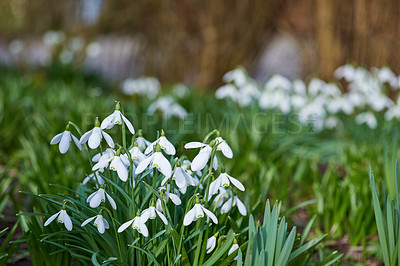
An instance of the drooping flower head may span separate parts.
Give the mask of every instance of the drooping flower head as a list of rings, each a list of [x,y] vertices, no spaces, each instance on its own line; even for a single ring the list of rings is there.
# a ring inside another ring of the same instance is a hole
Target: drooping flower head
[[[99,145],[104,136],[104,138],[109,146],[114,149],[114,142],[110,135],[103,131],[100,127],[100,123],[97,117],[96,118],[95,123],[95,127],[91,130],[83,134],[80,140],[81,145],[82,144],[88,141],[88,145],[91,149],[95,149],[100,146]]]
[[[158,144],[159,144],[162,150],[164,150],[165,153],[169,155],[174,155],[176,154],[176,150],[173,144],[165,137],[165,133],[164,130],[161,130],[161,134],[160,138],[159,138],[148,146],[145,151],[145,152],[143,153],[148,154],[153,151],[155,145]]]
[[[71,141],[73,141],[80,151],[82,149],[81,144],[77,138],[70,132],[69,128],[70,124],[68,124],[65,131],[56,135],[51,141],[50,144],[53,145],[59,143],[59,151],[63,154],[64,154],[68,151]]]
[[[86,225],[90,222],[94,220],[94,226],[97,227],[98,230],[100,234],[103,234],[105,231],[105,229],[109,229],[109,225],[107,221],[102,215],[102,210],[101,210],[98,215],[91,217],[84,221],[81,225],[81,227],[85,226]]]
[[[124,122],[128,129],[133,135],[135,132],[134,128],[129,120],[121,113],[120,108],[120,104],[121,103],[117,102],[114,112],[103,120],[101,124],[101,128],[104,129],[111,129],[114,125],[119,124],[117,125],[122,125],[122,121]]]
[[[48,226],[51,222],[57,218],[57,220],[59,223],[63,223],[68,231],[71,231],[73,227],[72,221],[71,220],[65,209],[65,204],[62,209],[63,210],[61,210],[47,219],[44,225],[44,226]]]
[[[186,226],[190,225],[192,222],[204,217],[204,213],[208,217],[216,224],[218,224],[218,220],[216,216],[209,210],[204,207],[204,206],[200,204],[199,200],[197,198],[196,203],[192,209],[186,213],[185,217],[184,218],[183,225]]]

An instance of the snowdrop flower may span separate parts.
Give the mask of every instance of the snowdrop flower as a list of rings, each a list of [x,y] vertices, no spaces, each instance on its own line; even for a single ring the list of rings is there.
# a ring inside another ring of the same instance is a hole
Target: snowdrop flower
[[[215,234],[207,240],[206,248],[207,252],[206,252],[207,254],[212,252],[215,249],[218,235],[218,233]]]
[[[124,121],[125,124],[131,133],[132,134],[136,133],[135,132],[134,128],[131,123],[120,111],[120,104],[121,103],[117,102],[114,112],[103,120],[101,124],[101,128],[104,129],[111,129],[115,124],[122,125],[122,121]]]
[[[142,134],[142,130],[140,129],[138,133],[138,138],[137,136],[136,141],[140,150],[142,151],[146,149],[146,147],[150,145],[151,143],[151,142],[145,139]]]
[[[213,195],[217,193],[219,188],[222,186],[225,188],[227,188],[230,184],[231,183],[240,190],[245,192],[245,188],[241,182],[229,175],[225,172],[222,172],[217,179],[213,181],[210,185],[210,195]]]
[[[374,129],[377,127],[377,121],[373,113],[371,112],[360,113],[356,118],[355,117],[357,124],[363,124],[363,123],[367,124],[369,128]]]
[[[187,186],[189,185],[193,186],[197,186],[194,180],[190,175],[191,174],[187,173],[181,165],[179,161],[178,161],[174,170],[172,174],[172,179],[176,181],[175,182],[177,186],[183,194],[185,194]],[[162,186],[168,181],[170,177],[166,177],[162,180],[161,184]]]
[[[82,149],[81,144],[77,138],[69,131],[69,124],[68,124],[65,131],[56,135],[51,141],[50,144],[53,145],[59,143],[59,151],[63,154],[64,154],[68,151],[70,144],[71,140],[73,140],[73,141],[80,151]]]
[[[160,192],[165,202],[168,202],[169,198],[175,205],[180,205],[182,202],[178,195],[175,194],[170,192],[170,187],[168,184],[167,187],[163,187],[163,186],[158,189]],[[161,201],[160,199],[157,199],[156,205],[157,211],[158,209],[161,213],[162,212],[162,208]]]
[[[150,164],[152,168],[157,168],[157,170],[161,172],[165,177],[170,177],[172,173],[172,168],[169,161],[165,158],[161,152],[161,148],[159,144],[157,143],[156,147],[156,151],[150,156],[139,163],[138,167],[136,169],[135,174],[139,174],[143,172],[147,167]]]
[[[199,142],[190,142],[184,145],[185,149],[200,148],[201,148],[200,152],[199,153],[193,160],[191,166],[191,170],[194,171],[198,171],[203,169],[206,165],[211,155],[212,149],[213,146],[217,144],[217,140],[214,140],[209,143],[211,144],[206,144]],[[216,157],[217,156],[214,156],[213,161],[213,165],[214,169],[217,169],[218,165],[218,161]]]
[[[149,233],[148,230],[147,226],[145,224],[146,220],[147,221],[146,217],[142,217],[138,215],[135,218],[126,222],[119,227],[117,231],[120,233],[127,229],[131,224],[132,226],[132,228],[136,230],[144,236],[147,237]]]
[[[163,150],[164,150],[166,154],[171,155],[175,155],[176,151],[174,145],[170,142],[168,140],[165,136],[165,133],[162,129],[161,131],[161,137],[149,145],[146,149],[144,153],[147,154],[148,154],[153,151],[155,145],[158,143]]]
[[[93,217],[91,217],[86,220],[82,223],[81,227],[85,226],[85,225],[94,220],[94,226],[97,227],[98,230],[100,234],[103,234],[105,231],[105,229],[109,229],[109,225],[106,219],[105,220],[103,216],[102,215],[100,210],[100,213],[97,215]]]
[[[146,156],[143,154],[138,146],[138,144],[136,140],[133,148],[129,150],[131,157],[134,162],[138,164],[139,163],[146,159]]]
[[[48,226],[51,222],[57,218],[57,220],[59,223],[63,223],[68,231],[71,231],[73,227],[72,221],[71,220],[65,209],[65,206],[63,206],[62,210],[61,210],[47,219],[44,225],[44,226]]]
[[[238,249],[239,249],[239,246],[237,242],[236,237],[233,242],[233,244],[229,251],[228,252],[228,256],[232,254],[232,253]],[[237,256],[236,256],[234,260],[237,260]]]
[[[85,178],[82,183],[84,185],[85,185],[91,180],[95,180],[97,182],[96,185],[96,187],[98,183],[100,185],[104,183],[104,180],[99,173],[104,171],[104,169],[99,169],[87,176]]]
[[[190,225],[192,222],[197,220],[200,218],[204,217],[204,213],[216,224],[218,224],[218,220],[216,216],[210,211],[200,204],[199,201],[198,201],[190,211],[186,214],[184,218],[183,225],[186,226]]]
[[[129,160],[126,154],[122,155],[121,154],[121,148],[119,148],[113,157],[109,158],[108,156],[102,157],[100,158],[99,162],[95,164],[92,168],[93,171],[106,167],[110,161],[109,169],[117,172],[119,178],[123,181],[127,181],[128,177],[128,168],[130,164]]]
[[[88,144],[91,149],[95,149],[99,146],[102,139],[104,137],[108,145],[112,148],[114,148],[114,143],[110,135],[105,132],[100,128],[100,124],[98,119],[96,116],[95,126],[93,129],[83,134],[80,140],[81,145],[82,144],[88,141]]]
[[[104,185],[102,185],[100,189],[90,195],[89,196],[87,199],[87,204],[88,202],[91,208],[95,208],[99,206],[101,202],[105,202],[107,197],[110,204],[115,211],[117,208],[116,204],[112,197],[104,190]]]
[[[157,215],[158,215],[165,225],[169,224],[165,216],[152,205],[153,206],[151,206],[143,211],[141,214],[141,217],[143,217],[143,219],[147,221],[147,219],[155,219]]]
[[[222,206],[221,209],[221,214],[228,213],[231,209],[232,207],[237,206],[237,207],[239,211],[242,216],[246,216],[247,215],[247,211],[245,206],[236,195],[232,197],[232,193],[231,196]]]

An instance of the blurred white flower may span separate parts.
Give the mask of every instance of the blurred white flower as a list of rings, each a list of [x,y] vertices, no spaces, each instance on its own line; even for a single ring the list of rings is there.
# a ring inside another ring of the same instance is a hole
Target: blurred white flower
[[[65,33],[61,31],[48,31],[44,34],[43,39],[44,45],[51,46],[49,47],[61,44],[65,39]]]
[[[63,223],[68,231],[71,231],[73,227],[72,221],[71,220],[65,209],[65,207],[63,207],[62,210],[61,210],[47,219],[44,225],[44,226],[48,226],[51,222],[57,218],[57,220],[59,223]]]
[[[98,42],[91,42],[91,43],[87,45],[86,49],[86,53],[88,57],[92,58],[96,58],[97,57],[101,54],[102,48],[100,43]]]
[[[183,119],[188,115],[187,111],[180,105],[174,101],[174,99],[170,96],[164,96],[159,98],[152,103],[150,105],[147,110],[147,112],[151,115],[153,115],[156,111],[160,111],[163,115],[165,119],[168,119],[174,116],[179,117],[177,118]]]
[[[143,78],[133,79],[126,79],[121,85],[123,93],[127,95],[136,95],[145,96],[150,99],[153,99],[157,97],[161,89],[161,85],[158,79],[157,79],[153,77],[141,77]]]
[[[145,139],[142,134],[142,130],[139,130],[138,134],[138,138],[137,136],[136,141],[140,150],[143,151],[145,150],[147,146],[151,144],[151,142]]]
[[[136,142],[135,140],[134,146],[129,151],[131,155],[132,160],[137,164],[138,164],[144,160],[145,158],[146,160],[146,156],[143,154],[138,146],[137,140]]]
[[[81,227],[85,226],[85,225],[94,220],[94,226],[97,227],[98,230],[100,234],[103,234],[105,231],[105,229],[109,229],[109,225],[106,219],[100,214],[97,215],[92,217],[91,217],[84,221],[81,225]]]
[[[21,54],[24,48],[24,43],[20,40],[14,40],[9,43],[8,48],[9,50],[12,55],[17,55]]]
[[[358,125],[359,124],[367,124],[369,128],[374,129],[377,127],[377,121],[373,113],[371,112],[367,112],[357,115],[357,117],[355,119]]]

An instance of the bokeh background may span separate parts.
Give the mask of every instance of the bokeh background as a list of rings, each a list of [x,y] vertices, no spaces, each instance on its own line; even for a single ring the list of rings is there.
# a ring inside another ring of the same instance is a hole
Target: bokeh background
[[[50,30],[64,32],[66,37],[81,37],[85,44],[96,42],[100,48],[94,53],[96,58],[86,63],[90,69],[117,80],[145,75],[156,76],[164,83],[182,82],[202,88],[216,88],[223,74],[239,65],[245,66],[253,76],[262,81],[271,73],[280,73],[289,78],[304,77],[314,74],[329,79],[336,68],[348,62],[356,62],[367,67],[381,67],[387,64],[397,73],[400,69],[399,50],[400,46],[399,31],[400,2],[392,0],[360,0],[350,1],[284,0],[231,0],[211,1],[190,0],[174,1],[152,0],[61,0],[56,2],[43,0],[0,0],[0,62],[8,64],[16,63],[19,50],[23,50],[25,64],[32,65],[43,64],[49,56],[49,51],[43,41],[43,35]]]

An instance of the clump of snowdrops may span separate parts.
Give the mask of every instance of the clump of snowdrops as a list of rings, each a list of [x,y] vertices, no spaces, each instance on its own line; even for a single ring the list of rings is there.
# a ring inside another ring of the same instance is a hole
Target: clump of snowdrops
[[[246,243],[247,209],[237,193],[245,190],[243,184],[228,173],[222,163],[223,158],[233,159],[232,149],[217,130],[213,130],[200,142],[189,142],[184,145],[185,149],[199,149],[198,153],[191,162],[186,156],[178,156],[175,148],[162,129],[157,134],[157,139],[152,142],[145,139],[141,130],[137,130],[125,116],[118,101],[114,112],[101,121],[97,117],[93,128],[83,134],[76,124],[68,122],[65,131],[56,135],[49,144],[58,145],[59,151],[64,155],[67,151],[78,152],[71,146],[76,146],[87,158],[92,170],[86,177],[70,177],[82,179],[76,189],[66,189],[69,193],[60,195],[39,194],[39,197],[49,203],[49,209],[55,211],[45,217],[44,226],[50,227],[43,238],[69,252],[75,260],[85,264],[109,263],[130,265],[165,264],[171,265],[175,264],[210,265],[218,262],[228,262],[234,260],[239,249],[244,247]]]

